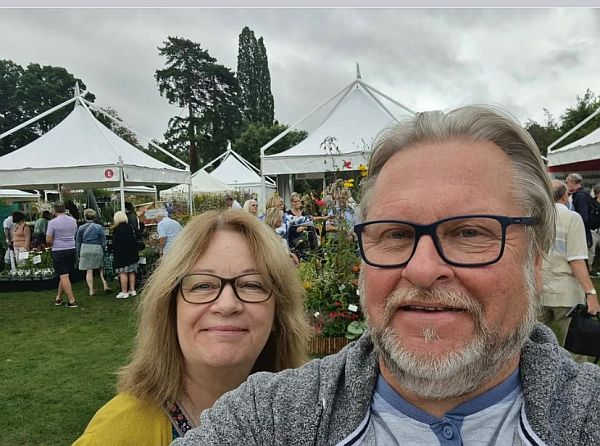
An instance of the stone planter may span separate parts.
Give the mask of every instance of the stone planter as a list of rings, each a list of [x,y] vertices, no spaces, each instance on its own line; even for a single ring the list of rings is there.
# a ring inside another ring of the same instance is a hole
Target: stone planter
[[[336,353],[351,342],[354,342],[344,337],[322,337],[314,336],[309,343],[309,356],[324,356]]]

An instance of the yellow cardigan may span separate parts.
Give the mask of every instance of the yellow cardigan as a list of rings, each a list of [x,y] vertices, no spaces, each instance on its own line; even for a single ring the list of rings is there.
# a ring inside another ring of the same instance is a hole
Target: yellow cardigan
[[[72,446],[167,446],[173,441],[172,426],[167,416],[161,407],[141,400],[130,394],[121,393],[117,395],[97,411],[80,438],[75,441]]]

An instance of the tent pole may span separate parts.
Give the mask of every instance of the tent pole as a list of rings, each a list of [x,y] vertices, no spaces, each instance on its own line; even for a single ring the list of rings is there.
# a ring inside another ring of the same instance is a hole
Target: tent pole
[[[8,131],[1,134],[0,139],[1,139],[17,131],[38,120],[69,104],[69,103],[74,102],[77,98],[75,97],[70,99],[35,117],[15,127]]]
[[[125,206],[124,185],[124,176],[123,161],[121,156],[119,156],[119,164],[120,186],[120,195],[121,209],[124,213],[125,211]]]
[[[57,184],[57,186],[59,194],[59,201],[62,202],[63,202],[62,190],[62,186],[61,184]]]
[[[190,216],[193,215],[193,200],[192,183],[190,178],[190,182],[188,184],[188,194],[189,208]]]

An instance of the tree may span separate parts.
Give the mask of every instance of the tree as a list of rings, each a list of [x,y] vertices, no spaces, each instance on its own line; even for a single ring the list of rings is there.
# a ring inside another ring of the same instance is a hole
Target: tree
[[[51,66],[42,66],[32,63],[24,69],[10,60],[1,60],[0,67],[0,134],[48,110],[73,97],[75,83],[78,82],[81,88],[85,90],[85,83],[80,79],[75,77],[64,68]],[[65,107],[0,140],[0,156],[9,153],[22,146],[26,145],[52,128],[61,121],[72,111],[72,107]],[[94,102],[95,96],[88,92],[84,98]]]
[[[223,151],[225,147],[227,139],[234,139],[241,124],[241,116],[239,112],[239,85],[233,73],[227,68],[216,63],[215,59],[197,43],[179,37],[168,37],[163,47],[159,47],[159,54],[166,57],[166,68],[156,71],[155,75],[159,88],[160,94],[165,96],[169,102],[186,109],[187,113],[185,117],[178,116],[171,119],[165,137],[170,147],[186,146],[191,172],[198,170],[198,161],[205,162],[210,157]],[[199,157],[198,148],[202,149]]]
[[[530,134],[536,143],[543,157],[547,155],[547,146],[552,143],[560,136],[560,132],[558,126],[553,117],[547,109],[544,109],[545,120],[545,124],[540,124],[532,120],[528,120],[524,127]]]
[[[569,108],[561,115],[560,134],[563,135],[589,116],[600,107],[600,101],[590,89],[587,89],[583,96],[576,96],[577,103],[575,107]],[[561,145],[565,145],[583,137],[600,127],[600,117],[598,115],[561,142]]]
[[[270,125],[260,124],[250,124],[246,129],[233,144],[233,148],[248,161],[256,166],[260,166],[260,156],[259,149],[289,127],[276,122]],[[306,131],[292,131],[268,149],[270,154],[279,153],[292,147],[307,137]]]
[[[239,38],[238,60],[237,73],[241,95],[242,116],[245,124],[253,123],[271,125],[274,119],[274,103],[271,88],[271,83],[266,50],[262,36],[257,40],[253,31],[244,26]]]
[[[546,123],[540,124],[532,120],[528,120],[525,127],[537,144],[542,155],[546,157],[548,145],[557,140],[560,136],[564,135],[588,117],[600,107],[600,101],[590,89],[587,89],[583,97],[577,96],[577,103],[575,107],[567,108],[560,117],[557,123],[547,109],[544,109]],[[585,136],[600,127],[600,115],[594,118],[560,142],[559,146],[564,146]]]

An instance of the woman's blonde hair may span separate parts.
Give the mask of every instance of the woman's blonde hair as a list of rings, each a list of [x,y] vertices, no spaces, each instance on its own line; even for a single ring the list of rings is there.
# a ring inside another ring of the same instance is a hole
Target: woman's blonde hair
[[[128,219],[126,213],[123,211],[116,211],[113,217],[114,224],[114,228],[115,227],[122,223],[127,223]]]
[[[138,309],[139,320],[132,361],[120,370],[118,388],[120,392],[130,392],[139,398],[161,404],[178,400],[184,395],[184,362],[177,335],[176,311],[178,287],[181,278],[190,271],[205,252],[214,238],[216,232],[225,230],[237,232],[243,236],[256,260],[258,271],[270,277],[273,284],[273,297],[275,301],[275,319],[272,333],[254,365],[253,371],[277,371],[302,365],[307,359],[307,344],[311,331],[303,312],[304,293],[298,273],[274,233],[252,215],[242,212],[210,211],[192,218],[177,238],[167,256],[163,257],[145,287]]]
[[[281,219],[283,215],[283,211],[278,208],[274,207],[266,210],[265,216],[263,222],[268,226],[273,229],[275,229],[281,225]]]
[[[275,193],[276,194],[271,195],[265,204],[266,209],[278,207],[278,204],[283,204],[283,199],[279,195]]]

